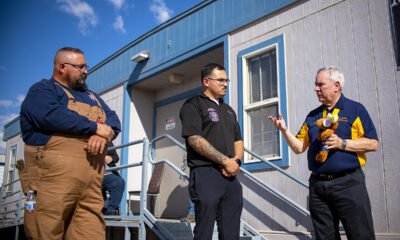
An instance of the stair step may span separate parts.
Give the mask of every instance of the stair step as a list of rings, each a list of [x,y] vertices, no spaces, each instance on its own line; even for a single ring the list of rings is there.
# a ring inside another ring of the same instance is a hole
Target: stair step
[[[170,232],[173,237],[177,240],[182,240],[193,239],[193,232],[195,225],[195,223],[187,223],[181,222],[178,220],[162,219],[158,219],[160,224]],[[262,238],[258,236],[240,236],[240,240],[261,240]],[[218,235],[217,226],[215,223],[214,227],[213,240],[218,240]]]

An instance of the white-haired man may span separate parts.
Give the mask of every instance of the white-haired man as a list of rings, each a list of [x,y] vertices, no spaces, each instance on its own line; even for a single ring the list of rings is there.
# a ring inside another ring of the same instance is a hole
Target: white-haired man
[[[319,69],[315,79],[315,92],[322,105],[310,112],[296,137],[288,131],[285,121],[280,114],[277,118],[272,116],[268,117],[281,132],[286,139],[291,149],[297,154],[302,153],[308,149],[307,157],[309,170],[312,171],[309,181],[309,206],[316,237],[316,239],[331,240],[340,239],[339,228],[339,221],[342,221],[348,240],[375,239],[374,229],[369,197],[366,186],[364,174],[361,168],[366,162],[366,151],[377,151],[379,143],[375,127],[367,111],[362,104],[346,98],[341,92],[344,85],[344,76],[337,67],[331,66]],[[339,118],[339,124],[335,133],[324,142],[319,141],[317,137],[320,131],[315,123],[317,119],[325,117],[330,113],[333,115],[337,114]],[[317,162],[314,158],[323,145],[329,150],[328,159],[323,163]]]

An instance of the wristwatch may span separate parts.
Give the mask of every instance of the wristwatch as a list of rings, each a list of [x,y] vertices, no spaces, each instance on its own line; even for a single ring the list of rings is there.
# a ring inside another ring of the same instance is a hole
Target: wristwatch
[[[342,139],[341,145],[341,149],[344,150],[346,148],[347,144],[347,143],[346,139]]]
[[[239,166],[240,167],[242,163],[243,162],[239,159],[234,160],[236,161],[236,162]]]

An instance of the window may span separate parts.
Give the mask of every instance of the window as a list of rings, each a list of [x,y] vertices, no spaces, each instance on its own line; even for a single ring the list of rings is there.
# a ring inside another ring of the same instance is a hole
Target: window
[[[244,108],[246,117],[245,118],[245,126],[248,133],[248,147],[260,156],[271,157],[280,156],[279,135],[279,131],[273,125],[266,121],[266,116],[272,115],[276,116],[278,112],[278,101],[277,77],[276,50],[275,48],[259,55],[247,59],[248,75],[248,90]],[[245,160],[247,161],[251,160],[251,156]]]
[[[400,71],[400,0],[389,0],[390,13],[391,23],[392,34],[393,44],[395,55],[397,67],[397,70]]]
[[[238,111],[239,123],[243,132],[245,148],[267,160],[273,160],[275,165],[286,168],[289,164],[289,150],[279,131],[267,118],[269,115],[276,116],[280,113],[287,119],[286,86],[283,34],[265,41],[243,50],[238,53]],[[253,155],[246,153],[244,159],[244,167],[248,170],[257,170],[269,168],[269,166]]]
[[[7,184],[10,184],[8,185],[7,186],[7,192],[12,192],[13,190],[13,182],[15,178],[15,168],[17,153],[17,148],[16,146],[12,146],[10,150],[10,156],[9,160],[8,175]]]

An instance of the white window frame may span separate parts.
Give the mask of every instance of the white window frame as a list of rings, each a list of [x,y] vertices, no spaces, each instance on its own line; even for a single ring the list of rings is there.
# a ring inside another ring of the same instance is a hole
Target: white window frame
[[[255,159],[251,159],[246,162],[248,158],[247,152],[252,150],[248,148],[249,144],[248,141],[250,132],[248,130],[248,121],[246,111],[251,108],[255,108],[274,103],[277,99],[271,99],[260,102],[250,106],[246,105],[248,100],[249,85],[248,83],[249,79],[247,62],[249,58],[259,55],[273,48],[276,48],[277,70],[277,80],[278,102],[278,111],[288,123],[288,111],[287,86],[284,34],[281,34],[257,43],[239,51],[237,55],[237,67],[238,73],[237,77],[238,85],[238,120],[242,130],[246,151],[243,168],[249,171],[258,170],[271,169],[269,162],[280,167],[285,168],[290,166],[290,160],[289,147],[281,133],[279,131],[279,144],[280,156],[256,156]],[[269,122],[266,124],[271,124],[268,119],[263,120]],[[264,160],[268,160],[265,163]]]
[[[258,109],[263,107],[267,107],[278,103],[278,112],[280,108],[279,97],[279,66],[278,45],[276,43],[260,49],[256,51],[242,56],[243,76],[243,110],[244,118],[243,116],[244,124],[244,136],[245,148],[252,150],[251,133],[251,124],[250,117],[248,113],[249,111]],[[278,96],[273,98],[262,100],[255,103],[249,103],[250,95],[250,73],[248,61],[252,58],[262,55],[272,50],[276,50],[276,58],[277,86]],[[258,158],[252,158],[251,154],[245,153],[244,158],[244,163],[250,163],[259,162]],[[270,155],[266,155],[260,156],[267,160],[276,160],[281,158],[281,155],[276,155],[272,154]],[[282,153],[282,145],[280,140],[279,143],[279,152]],[[267,121],[267,119],[264,120]]]
[[[11,182],[15,181],[15,178],[17,153],[17,145],[14,145],[10,147],[9,157],[9,161],[7,172],[7,184],[6,191],[7,193],[12,192],[13,192],[13,187],[14,183]]]

